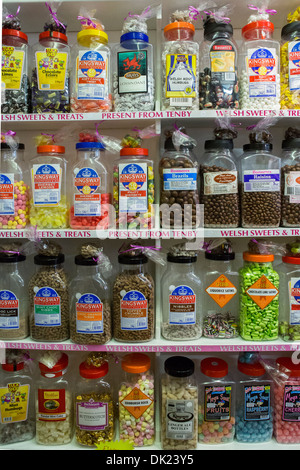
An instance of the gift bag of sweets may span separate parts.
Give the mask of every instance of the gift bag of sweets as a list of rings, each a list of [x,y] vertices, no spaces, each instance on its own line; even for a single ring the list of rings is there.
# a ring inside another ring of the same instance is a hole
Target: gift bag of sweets
[[[299,6],[293,13],[289,13],[287,17],[287,24],[281,29],[281,60],[280,64],[281,68],[281,109],[300,109],[300,72],[299,68],[300,50],[300,21]]]
[[[32,111],[35,113],[66,113],[70,111],[70,49],[66,32],[67,25],[58,19],[57,10],[54,6],[55,2],[45,3],[49,11],[49,21],[44,24],[44,31],[39,34],[39,39],[32,49],[31,97],[32,101]]]
[[[282,142],[281,171],[281,191],[282,201],[281,226],[286,227],[299,227],[300,223],[300,162],[300,129],[292,128],[288,128],[285,133],[285,137]]]

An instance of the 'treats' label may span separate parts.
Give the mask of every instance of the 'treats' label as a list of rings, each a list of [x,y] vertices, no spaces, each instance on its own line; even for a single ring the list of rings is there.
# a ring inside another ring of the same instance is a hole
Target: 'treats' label
[[[276,83],[276,78],[278,71],[278,59],[275,48],[262,48],[252,49],[252,48],[248,50],[247,66],[249,89],[249,94],[250,98],[261,97],[276,97],[278,93]]]
[[[88,293],[80,296],[76,305],[76,329],[77,333],[92,334],[96,334],[103,333],[103,304],[98,296]]]
[[[101,182],[100,178],[98,174],[94,169],[86,167],[78,171],[74,179],[74,185],[78,193],[74,195],[74,216],[101,216],[101,206],[100,195],[99,190]]]
[[[19,329],[19,301],[15,294],[8,290],[0,290],[0,329]]]
[[[61,299],[55,290],[49,287],[44,287],[42,288],[35,288],[36,292],[34,299],[34,310],[35,326],[61,326]]]
[[[185,285],[181,285],[176,287],[169,296],[169,324],[191,325],[196,323],[196,296],[193,290],[189,287]]]
[[[294,91],[300,89],[300,42],[298,41],[292,41],[288,43],[289,72],[289,86],[290,90]]]
[[[14,174],[7,174],[1,173],[0,176],[0,215],[14,215]]]
[[[43,164],[39,165],[34,163],[32,170],[33,194],[34,205],[41,206],[51,206],[56,205],[60,202],[61,196],[61,169],[59,164]]]
[[[120,212],[136,213],[139,212],[147,212],[148,208],[148,171],[146,163],[135,164],[131,163],[129,164],[119,164],[119,200]]]
[[[121,301],[120,300],[121,320],[121,330],[146,330],[148,327],[148,302],[146,298],[142,293],[138,291],[132,290],[133,291],[126,292]]]
[[[225,275],[221,275],[205,290],[210,297],[222,308],[236,295],[237,291],[236,287],[229,280]]]

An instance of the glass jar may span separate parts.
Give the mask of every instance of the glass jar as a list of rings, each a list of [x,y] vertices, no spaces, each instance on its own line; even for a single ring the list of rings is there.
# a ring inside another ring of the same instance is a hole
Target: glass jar
[[[36,271],[30,280],[28,285],[30,305],[30,336],[34,341],[53,342],[60,342],[69,339],[69,287],[68,280],[63,265],[65,259],[63,254],[50,256],[39,254],[34,257],[34,263],[36,266]]]
[[[77,158],[72,170],[73,182],[71,199],[72,205],[70,212],[70,227],[74,229],[94,230],[98,227],[108,229],[109,207],[111,197],[108,186],[108,171],[102,159],[105,158],[105,147],[99,142],[80,142],[76,144]]]
[[[232,151],[233,147],[233,143],[232,139],[218,139],[214,140],[209,140],[205,141],[205,151],[200,163],[200,203],[204,205],[204,227],[209,228],[227,228],[225,227],[235,228],[239,226],[240,218],[239,198],[238,189],[238,174],[236,161]]]
[[[107,283],[101,275],[97,260],[92,257],[88,258],[78,254],[75,258],[76,273],[70,284],[71,309],[70,318],[70,338],[72,342],[79,344],[95,344],[93,345],[105,344],[112,339],[112,325],[110,301],[110,289]]]
[[[162,110],[182,110],[186,109],[195,110],[199,110],[199,46],[198,42],[194,41],[195,28],[193,24],[186,22],[173,22],[164,27],[164,37],[165,41],[162,48]]]
[[[29,203],[30,199],[29,174],[24,158],[25,145],[20,142],[17,149],[11,148],[7,143],[1,143],[0,182],[1,180],[0,205],[0,228],[5,229],[24,229],[27,225],[29,221]]]
[[[72,59],[72,63],[73,67],[72,71],[71,90],[71,110],[75,113],[101,112],[110,111],[112,107],[111,84],[111,52],[108,43],[108,37],[106,33],[97,29],[82,29],[77,35],[77,44],[73,46]]]
[[[155,308],[154,281],[147,269],[148,258],[144,254],[132,256],[125,253],[118,256],[119,270],[120,271],[115,280],[113,287],[113,298],[112,302],[113,322],[113,331],[114,339],[118,341],[131,342],[143,342],[150,341],[154,338],[155,318]]]
[[[300,109],[300,78],[299,76],[300,72],[299,67],[300,35],[300,21],[294,21],[282,27],[281,34],[281,54],[280,58],[281,76],[281,109]]]
[[[244,153],[240,158],[240,177],[241,218],[241,223],[244,228],[264,228],[279,227],[281,216],[281,199],[280,176],[281,161],[280,158],[272,154],[272,144],[262,143],[251,143],[243,146]]]
[[[197,448],[198,409],[198,390],[194,370],[195,369],[194,362],[189,358],[181,356],[172,356],[167,359],[164,364],[164,373],[162,377],[161,394],[161,442],[163,450],[192,450]]]
[[[87,364],[86,362],[82,362],[79,367],[80,377],[76,384],[75,393],[75,431],[76,441],[83,446],[93,447],[103,442],[109,442],[114,439],[115,429],[114,424],[115,416],[113,392],[109,375],[109,367],[106,361],[98,367],[92,364]]]
[[[34,398],[34,392],[32,386],[32,377],[25,367],[24,362],[12,363],[8,362],[1,365],[0,378],[0,394],[1,398],[0,407],[0,445],[12,444],[33,439],[35,435],[35,421]]]
[[[155,84],[153,62],[153,46],[149,42],[149,35],[136,31],[134,32],[128,32],[122,35],[120,39],[120,43],[116,48],[114,56],[113,84],[114,98],[114,111],[153,111],[155,103]]]
[[[239,68],[240,90],[240,109],[265,109],[280,110],[280,44],[278,40],[273,39],[274,26],[272,22],[264,20],[260,20],[249,23],[242,28],[242,32],[243,42],[239,52],[240,60]]]
[[[203,444],[210,444],[214,445],[230,443],[234,440],[235,432],[235,383],[230,376],[227,362],[216,357],[209,357],[202,360],[200,365],[199,392],[199,416],[198,441]]]
[[[119,389],[119,434],[120,440],[128,441],[136,447],[144,447],[153,445],[155,438],[155,389],[154,376],[151,367],[151,361],[148,355],[137,353],[133,353],[124,356],[121,363],[122,373]]]
[[[52,446],[67,444],[72,441],[74,421],[73,396],[72,388],[67,375],[68,361],[68,357],[64,352],[53,367],[48,367],[39,361],[40,376],[37,380],[36,385],[36,440],[38,444]]]
[[[200,86],[199,91],[200,109],[204,109],[239,108],[239,88],[237,72],[237,61],[238,55],[237,46],[233,38],[233,29],[230,23],[215,22],[210,19],[204,23],[204,38],[200,45],[199,57],[200,69]]]
[[[282,371],[282,376],[280,376],[278,380],[274,382],[274,436],[277,442],[283,444],[300,444],[300,439],[299,404],[300,398],[300,364],[294,363],[290,357],[279,357],[276,361],[278,369],[278,373]]]
[[[300,341],[300,295],[299,297],[300,289],[300,257],[289,254],[286,256],[282,257],[282,263],[279,268],[280,285],[282,294],[280,295],[279,304],[279,333],[284,341]]]
[[[28,57],[29,53],[28,46],[28,38],[26,34],[21,31],[12,29],[2,29],[2,79],[1,108],[1,113],[6,114],[28,113],[31,111],[30,102],[30,88],[28,74]]]
[[[264,366],[259,362],[248,363],[239,361],[238,364],[239,377],[237,383],[236,437],[238,442],[253,443],[262,443],[271,440],[273,433],[273,410],[274,412],[273,397],[274,393],[273,386],[273,382],[266,372]]]
[[[299,227],[300,223],[300,200],[299,196],[300,180],[300,138],[294,138],[296,139],[284,140],[282,141],[281,174],[281,193],[282,197],[281,206],[282,211],[281,214],[281,226],[286,227]]]
[[[200,279],[195,272],[195,264],[197,260],[197,256],[174,256],[168,253],[167,258],[167,266],[161,280],[162,316],[161,333],[164,338],[168,340],[191,340],[200,338],[202,333],[202,322],[200,293],[202,284]]]
[[[26,289],[27,285],[26,267],[23,266],[28,263],[24,263],[26,256],[17,253],[13,254],[7,253],[0,253],[0,277],[1,281],[0,294],[0,340],[20,340],[26,338],[29,334],[29,308],[28,293]]]
[[[33,46],[32,51],[33,55],[32,60],[31,92],[32,108],[33,113],[66,113],[70,112],[70,73],[69,69],[70,57],[70,49],[67,36],[61,32],[53,31],[45,31],[39,34],[39,42]]]
[[[153,228],[154,226],[154,174],[154,163],[152,159],[148,158],[148,149],[142,148],[123,148],[120,152],[120,158],[114,162],[113,173],[113,199],[116,216],[117,227],[123,229],[140,227],[141,228]]]
[[[58,145],[42,145],[37,147],[37,155],[30,160],[31,181],[32,189],[32,198],[30,208],[30,223],[38,229],[62,229],[67,227],[68,221],[68,208],[66,190],[66,172],[67,162],[64,157],[65,147]]]
[[[247,252],[243,252],[244,266],[239,270],[240,280],[240,335],[245,340],[259,341],[264,340],[270,341],[278,338],[279,318],[279,273],[273,269],[274,254],[254,254]]]

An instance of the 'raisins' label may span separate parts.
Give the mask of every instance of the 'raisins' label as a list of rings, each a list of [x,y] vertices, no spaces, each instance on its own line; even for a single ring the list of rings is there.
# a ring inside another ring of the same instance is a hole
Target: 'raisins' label
[[[1,173],[0,176],[0,215],[14,215],[14,174],[5,174]]]
[[[95,191],[99,190],[101,182],[100,178],[98,174],[94,169],[86,167],[78,171],[74,179],[74,185],[77,191],[74,197],[74,216],[101,216],[101,206],[100,193]]]
[[[280,170],[245,170],[243,174],[244,192],[261,192],[265,191],[269,192],[272,191],[280,191]]]
[[[196,295],[193,290],[189,287],[185,285],[182,285],[175,288],[169,296],[169,324],[191,325],[196,323]]]
[[[146,298],[142,293],[138,291],[133,290],[126,293],[125,294],[120,302],[121,320],[121,330],[146,330],[148,327],[148,302]]]
[[[90,293],[87,293],[80,296],[76,305],[76,329],[77,333],[94,334],[98,334],[103,333],[103,304],[98,296]]]
[[[19,329],[19,301],[15,294],[8,290],[0,290],[0,329]]]

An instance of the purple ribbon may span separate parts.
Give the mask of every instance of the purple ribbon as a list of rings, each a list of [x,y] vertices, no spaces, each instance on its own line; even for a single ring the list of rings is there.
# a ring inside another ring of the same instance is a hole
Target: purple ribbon
[[[80,20],[81,25],[82,24],[86,24],[85,23],[89,26],[91,26],[96,29],[97,27],[97,25],[91,20],[92,19],[87,17],[81,16],[80,15],[76,17],[78,18],[76,19]]]
[[[199,10],[192,6],[189,6],[189,17],[194,21],[198,20],[198,19],[200,15],[201,14]]]
[[[273,15],[277,13],[277,11],[272,9],[267,9],[259,8],[254,5],[250,4],[247,5],[249,9],[254,10],[259,12],[257,13],[263,14],[261,13],[266,13],[272,15]]]
[[[17,17],[17,16],[19,13],[20,9],[20,5],[19,5],[15,14],[10,14],[6,15],[6,18],[13,18]]]
[[[135,249],[141,249],[141,251],[145,251],[146,249],[150,249],[156,251],[160,251],[161,249],[161,247],[149,246],[145,246],[135,245],[131,244],[129,249],[127,250],[122,250],[122,245],[118,252],[121,254],[129,252],[134,250]]]
[[[55,139],[54,141],[55,134],[42,133],[41,131],[41,135],[48,136],[50,136],[52,139],[54,143]]]
[[[219,12],[213,12],[210,10],[206,10],[208,11],[204,11],[205,14],[209,16],[211,16],[215,18],[217,22],[228,23],[231,21],[229,17],[221,16],[223,15]]]
[[[45,4],[49,10],[50,13],[57,26],[62,26],[62,27],[65,31],[66,27],[63,23],[58,20],[56,12],[55,13],[47,2]]]
[[[151,7],[149,5],[142,13],[143,14],[139,15],[134,14],[136,15],[131,14],[131,12],[128,13],[127,17],[124,18],[124,22],[125,21],[129,18],[141,18],[147,15],[145,14],[149,12]]]

